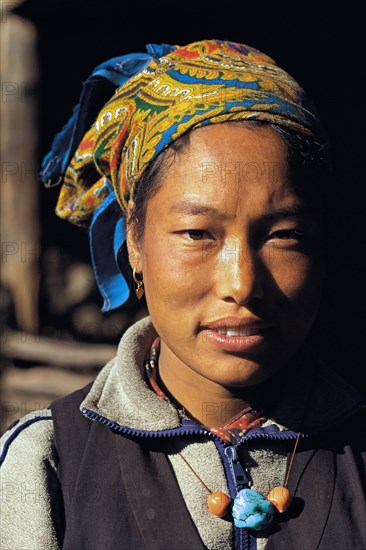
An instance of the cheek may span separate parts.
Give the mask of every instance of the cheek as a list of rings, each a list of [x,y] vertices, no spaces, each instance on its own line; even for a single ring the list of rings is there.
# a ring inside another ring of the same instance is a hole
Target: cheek
[[[289,300],[310,300],[309,306],[312,307],[315,300],[319,301],[322,287],[322,281],[323,265],[320,257],[312,257],[300,252],[282,250],[274,253],[271,261],[266,264],[270,272],[273,281],[281,295]]]
[[[151,233],[144,243],[144,252],[142,256],[142,268],[147,302],[149,310],[157,305],[161,308],[164,303],[172,307],[181,306],[190,307],[206,294],[210,286],[210,279],[204,272],[204,263],[199,255],[194,262],[189,258],[188,253],[175,245],[174,239],[159,238]]]
[[[323,263],[321,258],[308,256],[300,253],[290,254],[285,251],[284,257],[287,261],[280,261],[272,262],[271,269],[272,284],[276,287],[272,294],[272,306],[277,312],[283,338],[290,346],[289,350],[305,339],[314,322],[320,304],[323,282]]]

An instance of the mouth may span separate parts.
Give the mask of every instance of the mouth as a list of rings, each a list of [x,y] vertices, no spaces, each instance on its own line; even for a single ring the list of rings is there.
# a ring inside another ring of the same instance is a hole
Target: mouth
[[[267,323],[257,319],[236,319],[228,318],[208,323],[202,326],[202,330],[205,341],[209,342],[219,347],[225,351],[232,352],[249,352],[263,349],[268,345],[269,341],[274,335],[275,325]]]
[[[255,335],[265,329],[258,327],[251,327],[243,325],[242,326],[228,327],[222,327],[212,328],[208,327],[208,330],[213,330],[220,334],[230,337],[234,337],[249,336]]]

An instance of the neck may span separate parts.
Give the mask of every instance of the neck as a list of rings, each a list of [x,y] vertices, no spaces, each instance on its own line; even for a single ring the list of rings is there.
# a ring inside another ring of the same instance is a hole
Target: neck
[[[157,374],[158,384],[171,401],[179,407],[183,407],[190,416],[206,427],[222,427],[234,416],[244,409],[250,406],[258,410],[270,408],[273,397],[276,393],[273,386],[278,383],[273,378],[255,386],[230,388],[224,387],[204,377],[189,368],[185,365],[176,365],[171,353],[162,342],[158,364],[159,366]]]

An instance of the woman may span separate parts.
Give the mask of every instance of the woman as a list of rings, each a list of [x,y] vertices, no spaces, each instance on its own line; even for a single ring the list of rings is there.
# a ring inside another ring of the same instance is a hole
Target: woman
[[[364,406],[359,395],[313,355],[307,340],[318,310],[324,275],[323,198],[329,167],[326,139],[312,104],[298,84],[269,57],[245,45],[209,39],[182,47],[148,45],[146,53],[116,58],[98,67],[84,86],[81,102],[44,161],[42,179],[51,183],[64,179],[57,209],[59,216],[90,228],[92,257],[105,312],[124,303],[130,292],[123,257],[127,252],[137,298],[145,297],[149,316],[131,327],[121,339],[116,357],[101,371],[94,383],[52,404],[49,409],[26,416],[3,437],[3,475],[5,494],[3,509],[3,548],[168,549],[293,549],[366,548],[366,532]]]

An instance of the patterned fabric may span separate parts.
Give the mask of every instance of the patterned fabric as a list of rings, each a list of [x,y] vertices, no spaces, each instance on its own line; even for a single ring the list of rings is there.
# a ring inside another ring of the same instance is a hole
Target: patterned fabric
[[[135,53],[111,59],[98,66],[84,84],[80,101],[68,123],[55,138],[50,153],[44,158],[40,178],[48,186],[63,182],[56,209],[57,215],[75,224],[90,228],[91,254],[97,282],[104,299],[103,311],[107,311],[123,304],[129,297],[129,288],[119,269],[117,256],[125,239],[125,231],[121,227],[129,198],[133,198],[138,181],[151,162],[175,140],[188,131],[204,125],[230,121],[255,120],[276,124],[324,141],[325,137],[313,105],[297,82],[265,54],[247,45],[217,40],[205,40],[182,47],[178,46],[147,44],[147,53]]]
[[[66,173],[57,208],[58,215],[76,223],[84,223],[91,218],[91,214],[103,201],[109,192],[106,183],[106,177],[110,180],[121,208],[125,213],[128,198],[133,195],[136,184],[146,168],[168,145],[190,129],[208,124],[236,120],[254,119],[287,126],[301,133],[310,134],[318,130],[318,122],[303,91],[294,79],[275,64],[271,58],[252,48],[240,44],[212,40],[194,43],[175,50],[160,58],[155,59],[118,89],[100,112],[95,123],[84,136]]]
[[[232,445],[236,444],[249,430],[255,427],[259,427],[268,419],[264,415],[264,411],[257,411],[249,405],[232,417],[221,427],[210,427],[209,430],[214,434],[221,438],[226,443]],[[147,379],[152,390],[161,398],[169,401],[169,399],[159,385],[157,379],[158,360],[160,349],[160,338],[158,337],[152,343],[149,353],[144,362],[145,371]],[[186,413],[183,410],[183,415]]]

